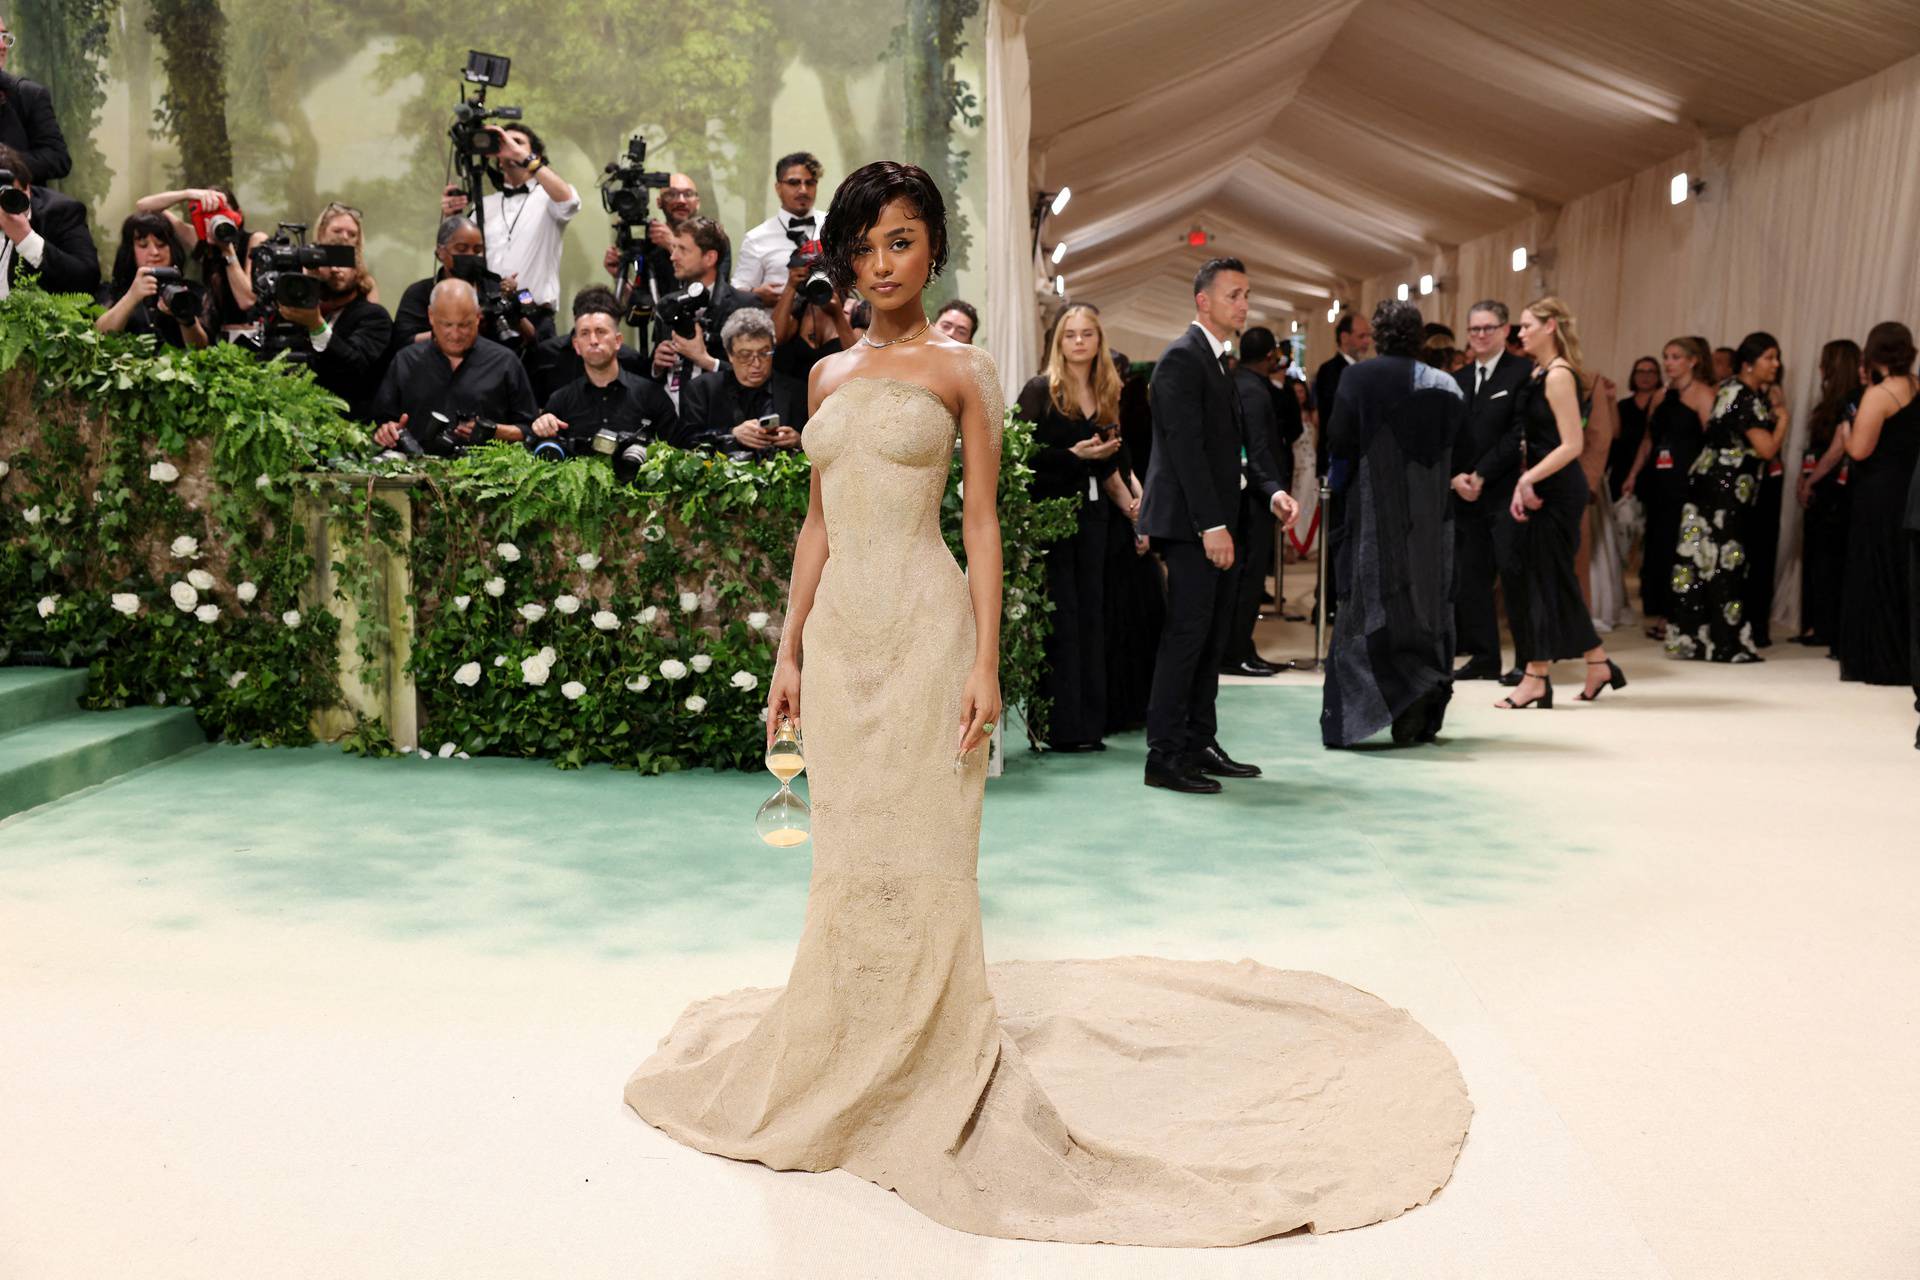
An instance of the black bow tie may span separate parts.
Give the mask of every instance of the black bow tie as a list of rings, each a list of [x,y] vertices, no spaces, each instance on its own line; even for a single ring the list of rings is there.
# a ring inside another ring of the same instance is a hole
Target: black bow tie
[[[811,228],[816,225],[816,216],[810,214],[803,217],[794,217],[790,219],[789,227],[806,226]]]
[[[530,189],[530,185],[521,185],[517,186],[502,186],[502,193],[503,198],[514,196],[528,196]]]

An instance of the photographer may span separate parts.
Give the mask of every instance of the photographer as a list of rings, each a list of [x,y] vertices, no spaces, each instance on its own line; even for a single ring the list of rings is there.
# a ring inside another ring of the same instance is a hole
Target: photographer
[[[978,313],[970,303],[956,298],[946,302],[934,318],[932,327],[959,343],[971,345],[978,330]]]
[[[248,230],[234,193],[228,188],[216,187],[167,191],[143,197],[134,205],[138,214],[163,214],[190,244],[212,303],[209,325],[222,331],[248,325],[255,300],[251,280],[250,252],[269,237],[263,232]],[[189,208],[188,219],[171,212],[174,206],[185,203]]]
[[[700,196],[697,185],[688,174],[672,173],[667,187],[660,188],[656,199],[662,218],[647,221],[646,243],[639,270],[635,272],[630,287],[643,290],[651,283],[653,293],[660,295],[671,293],[676,285],[670,248],[673,234],[682,224],[700,213]],[[603,264],[609,276],[618,279],[621,262],[620,248],[611,244],[606,251]],[[730,264],[723,259],[719,272],[726,275]]]
[[[315,245],[346,245],[354,250],[355,266],[305,267],[304,273],[319,280],[320,295],[316,306],[300,306],[279,298],[270,317],[292,327],[287,347],[295,361],[306,363],[319,384],[348,403],[350,416],[364,420],[391,343],[392,319],[373,297],[374,281],[364,267],[361,216],[357,210],[336,202],[325,206],[316,221]]]
[[[0,191],[0,279],[0,297],[6,297],[24,273],[38,272],[41,286],[50,293],[80,293],[93,297],[101,284],[97,250],[90,235],[86,206],[69,197],[32,185],[32,172],[25,158],[13,148],[0,143],[0,168],[12,176]]]
[[[678,433],[678,418],[671,397],[642,371],[624,365],[620,355],[628,350],[621,342],[620,313],[611,290],[597,286],[581,291],[574,301],[574,328],[569,340],[572,353],[582,369],[582,375],[553,393],[544,412],[532,423],[531,434],[536,439],[562,439],[572,456],[591,451],[592,438],[603,429],[620,436],[640,436],[643,440],[670,439]]]
[[[805,383],[814,365],[827,356],[849,348],[857,341],[838,292],[808,281],[816,269],[814,260],[802,260],[789,267],[785,286],[771,316],[776,340],[774,372]]]
[[[12,75],[5,67],[17,38],[0,18],[0,143],[15,148],[42,182],[54,182],[71,173],[71,159],[49,91],[44,85]]]
[[[554,334],[553,316],[560,298],[559,271],[565,228],[582,207],[577,191],[549,168],[543,142],[531,128],[518,122],[485,127],[499,136],[498,166],[501,190],[482,199],[487,262],[511,286],[515,285],[531,294],[530,314],[539,340]],[[468,197],[451,185],[442,199],[443,216],[467,211]]]
[[[691,381],[694,373],[715,371],[726,356],[718,334],[729,315],[752,304],[752,299],[733,290],[719,275],[719,264],[731,247],[723,229],[709,218],[694,217],[675,230],[670,243],[677,290],[656,307],[652,376],[667,381],[671,392]],[[683,299],[691,285],[698,283],[705,289],[701,300]],[[691,319],[691,325],[679,318],[682,309]]]
[[[695,379],[682,395],[679,436],[672,441],[681,448],[705,448],[738,457],[768,458],[777,449],[798,447],[807,417],[807,384],[773,371],[774,330],[769,315],[756,307],[735,311],[721,330],[728,354],[728,366]]]
[[[431,338],[427,315],[430,293],[439,281],[450,278],[463,279],[473,285],[482,303],[482,335],[518,351],[527,351],[536,339],[534,323],[511,301],[503,278],[487,269],[481,230],[463,215],[445,217],[438,228],[435,256],[440,265],[434,276],[411,283],[404,292],[394,318],[393,345],[395,349]]]
[[[115,257],[106,310],[94,321],[97,331],[153,335],[163,346],[205,348],[209,340],[203,317],[207,308],[204,291],[183,279],[180,271],[188,255],[175,224],[162,215],[136,213],[124,220],[120,245]]]
[[[577,381],[586,371],[576,340],[579,319],[590,313],[610,313],[618,316],[623,314],[612,290],[603,286],[589,286],[576,293],[571,308],[572,328],[537,344],[525,352],[525,364],[537,401],[544,406],[562,388]],[[616,356],[618,365],[645,380],[648,376],[648,361],[642,352],[623,342],[618,342]]]
[[[448,457],[488,438],[512,442],[524,439],[524,428],[538,413],[522,363],[501,345],[479,338],[480,308],[473,285],[457,278],[435,284],[429,300],[430,342],[412,344],[396,353],[372,404],[375,444]]]
[[[811,153],[799,152],[782,157],[775,165],[775,191],[781,207],[771,218],[750,230],[743,239],[738,262],[730,279],[735,290],[753,295],[763,307],[773,305],[781,291],[789,260],[798,244],[820,240],[825,215],[813,212],[823,167]]]

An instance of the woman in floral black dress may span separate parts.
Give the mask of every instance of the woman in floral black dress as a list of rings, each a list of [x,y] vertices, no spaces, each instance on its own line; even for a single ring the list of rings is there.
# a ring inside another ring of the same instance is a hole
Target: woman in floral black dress
[[[1779,370],[1779,342],[1768,333],[1749,334],[1735,353],[1736,375],[1720,385],[1705,442],[1688,475],[1688,498],[1682,509],[1672,584],[1672,610],[1666,647],[1670,657],[1731,663],[1759,661],[1746,603],[1753,517],[1765,463],[1778,455],[1787,436],[1788,416],[1770,400],[1769,391]]]

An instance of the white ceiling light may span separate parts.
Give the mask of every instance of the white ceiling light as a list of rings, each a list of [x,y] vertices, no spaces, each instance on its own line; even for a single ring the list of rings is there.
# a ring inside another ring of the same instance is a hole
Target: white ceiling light
[[[1520,273],[1526,269],[1528,262],[1528,250],[1523,246],[1514,248],[1511,258],[1512,270]]]
[[[1419,291],[1422,296],[1433,294],[1436,286],[1435,277],[1430,274],[1425,274],[1419,279]]]
[[[1290,333],[1299,333],[1299,322],[1296,320],[1290,322]]]
[[[1069,203],[1071,194],[1069,187],[1063,186],[1055,197],[1051,205],[1051,214],[1058,216]]]
[[[1330,306],[1327,315],[1327,321],[1331,324],[1337,321],[1339,313],[1339,304],[1336,299]]]
[[[1057,265],[1063,261],[1067,247],[1064,241],[1057,244],[1051,254],[1051,261]]]
[[[1690,192],[1689,175],[1683,171],[1673,176],[1670,185],[1670,203],[1676,206],[1685,202]]]
[[[1057,296],[1064,296],[1065,292],[1065,282],[1063,273],[1055,276],[1054,285],[1054,290]]]
[[[1407,283],[1403,282],[1397,287],[1396,295],[1398,300],[1404,302],[1409,300],[1410,294],[1410,287]]]

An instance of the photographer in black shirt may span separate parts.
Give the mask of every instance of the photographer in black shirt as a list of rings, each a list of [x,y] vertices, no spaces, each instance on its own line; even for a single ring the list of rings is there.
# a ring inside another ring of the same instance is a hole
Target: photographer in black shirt
[[[773,371],[774,331],[769,315],[756,307],[735,311],[722,330],[729,363],[694,380],[682,395],[679,434],[672,442],[683,448],[704,448],[744,459],[770,457],[777,449],[798,448],[807,415],[807,384]]]
[[[538,336],[534,322],[518,305],[502,277],[488,269],[481,230],[463,215],[444,217],[437,231],[435,256],[440,265],[434,276],[411,283],[404,292],[395,315],[393,344],[395,348],[429,339],[428,304],[433,287],[442,279],[459,278],[473,285],[482,303],[481,335],[522,354],[529,353]]]
[[[808,283],[816,268],[813,262],[796,260],[788,266],[785,284],[772,313],[775,341],[774,372],[805,383],[814,365],[826,356],[850,348],[857,339],[847,319],[841,293]]]
[[[479,336],[480,307],[473,287],[464,280],[448,279],[435,285],[429,301],[430,342],[412,344],[395,355],[373,403],[374,442],[383,448],[450,456],[484,440],[520,441],[537,411],[522,363],[505,348]]]
[[[173,222],[163,214],[135,214],[124,220],[120,245],[115,258],[104,311],[95,321],[97,331],[153,335],[162,346],[204,348],[209,342],[206,315],[209,303],[204,289],[181,276],[189,254]]]
[[[719,273],[731,246],[724,230],[709,218],[694,216],[675,228],[670,245],[677,290],[657,306],[653,340],[652,377],[666,380],[672,392],[689,383],[695,374],[717,370],[727,354],[720,340],[720,329],[734,312],[753,303],[752,296],[736,292]],[[703,289],[697,302],[684,296],[694,283]],[[688,318],[675,327],[674,311],[684,311]]]
[[[354,248],[356,263],[353,267],[308,267],[304,272],[319,279],[322,291],[317,306],[303,307],[280,302],[275,309],[277,318],[295,328],[289,348],[295,361],[305,363],[319,384],[348,403],[350,416],[364,421],[391,344],[392,320],[384,308],[370,298],[375,283],[364,265],[361,222],[358,211],[340,203],[329,203],[315,222],[314,244],[345,245]]]
[[[535,440],[560,439],[572,456],[590,452],[593,437],[604,429],[620,436],[638,435],[646,441],[671,438],[678,433],[678,416],[670,396],[641,370],[623,364],[620,353],[632,350],[622,345],[619,310],[611,289],[596,287],[583,290],[575,298],[573,332],[568,336],[572,352],[583,375],[555,391],[547,401],[545,412],[534,420],[530,431]]]
[[[572,327],[548,339],[544,339],[525,352],[524,359],[536,399],[544,407],[560,389],[579,380],[587,370],[575,339],[580,318],[591,313],[621,314],[613,290],[604,286],[589,286],[575,293],[571,309]],[[645,354],[620,340],[617,344],[618,365],[644,379],[649,375]]]

